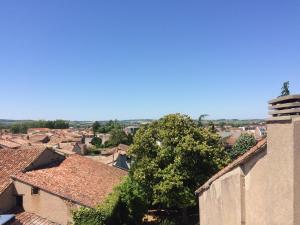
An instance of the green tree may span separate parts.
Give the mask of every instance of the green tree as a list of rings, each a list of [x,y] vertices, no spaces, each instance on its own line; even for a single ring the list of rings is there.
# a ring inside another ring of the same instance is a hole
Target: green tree
[[[254,146],[255,146],[257,142],[254,136],[250,134],[246,133],[240,136],[232,148],[232,149],[229,154],[232,160],[236,159],[237,157],[243,154],[248,150]]]
[[[65,129],[69,128],[69,122],[68,122],[64,120],[55,120],[54,122],[53,120],[53,125],[54,129]],[[52,127],[47,127],[50,128]]]
[[[141,187],[129,177],[127,177],[124,182],[120,185],[109,195],[105,201],[94,209],[88,208],[81,208],[73,212],[74,225],[137,225],[141,224],[142,219],[147,209],[147,202],[145,201],[146,197]]]
[[[112,147],[117,146],[120,144],[125,144],[130,145],[132,142],[132,138],[131,136],[127,136],[125,132],[122,129],[116,128],[112,130],[111,129],[110,135],[111,133],[111,136],[108,142],[106,142],[106,146]]]
[[[100,127],[100,123],[97,121],[95,121],[92,126],[93,131],[94,135],[95,136],[98,131]]]
[[[97,147],[98,148],[102,147],[102,139],[98,137],[93,137],[91,141],[91,144]]]
[[[284,81],[282,88],[281,89],[281,93],[280,97],[290,95],[289,85],[289,81],[285,82]]]
[[[184,217],[187,207],[195,207],[197,200],[194,195],[195,190],[217,171],[229,162],[229,158],[223,150],[219,143],[220,137],[216,134],[211,132],[207,129],[199,128],[195,122],[188,116],[177,114],[173,114],[165,116],[161,119],[143,127],[136,133],[133,144],[130,149],[130,153],[134,160],[130,173],[134,180],[138,182],[145,191],[147,197],[147,201],[151,203],[152,207],[181,209]]]

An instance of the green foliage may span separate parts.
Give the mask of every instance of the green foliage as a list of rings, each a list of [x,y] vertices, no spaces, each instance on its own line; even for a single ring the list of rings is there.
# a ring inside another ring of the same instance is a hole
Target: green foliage
[[[100,124],[98,121],[95,121],[92,126],[93,131],[94,135],[97,133],[101,125]]]
[[[24,123],[16,123],[12,125],[10,129],[11,132],[16,134],[17,133],[25,133],[23,134],[27,133],[28,128],[29,128],[28,124]]]
[[[106,147],[114,147],[119,145],[120,144],[124,144],[128,145],[132,144],[133,140],[132,136],[130,135],[126,135],[126,133],[121,129],[117,128],[115,129],[114,129],[110,132],[111,136],[109,140],[105,144]]]
[[[47,121],[43,120],[38,120],[40,121],[36,121],[20,122],[20,123],[18,122],[11,125],[10,129],[12,133],[27,133],[27,130],[30,128],[40,128],[59,129],[65,129],[69,128],[69,122],[64,120]]]
[[[229,158],[220,146],[219,141],[220,137],[216,134],[211,132],[207,129],[199,128],[197,124],[188,116],[177,114],[173,114],[165,116],[161,119],[143,127],[136,133],[134,143],[130,149],[130,154],[134,159],[134,163],[131,169],[130,174],[142,187],[147,195],[147,200],[154,206],[158,206],[164,208],[169,208],[173,207],[180,208],[184,208],[196,205],[196,199],[194,195],[194,191],[218,170],[228,163]]]
[[[142,218],[145,213],[147,208],[147,204],[144,199],[145,199],[145,195],[139,185],[128,177],[120,186],[115,189],[113,193],[109,195],[105,202],[94,209],[82,208],[73,212],[74,225],[137,225],[141,223]]]
[[[281,95],[279,97],[290,95],[289,85],[289,81],[285,82],[284,82],[282,87],[281,90]]]
[[[144,200],[146,199],[146,195],[145,193],[139,184],[132,179],[131,178],[127,178],[125,182],[118,188],[120,200],[119,205],[119,210],[120,224],[135,225],[140,224],[141,221],[148,208],[148,203]]]
[[[222,128],[225,128],[225,126],[239,127],[255,125],[260,125],[266,122],[264,121],[266,120],[257,119],[247,120],[229,119],[230,120],[224,119],[218,119],[220,120],[215,120],[211,121],[216,125],[214,126],[218,126]],[[210,121],[206,120],[202,120],[203,125],[201,126],[206,126],[208,125]]]
[[[9,125],[1,123],[0,124],[0,129],[8,129],[9,127]]]
[[[98,137],[93,137],[91,141],[91,144],[97,147],[98,148],[102,147],[102,139]]]
[[[108,133],[115,129],[122,129],[123,127],[120,122],[116,120],[114,121],[111,120],[105,123],[100,124],[100,123],[96,121],[93,125],[93,129],[94,133]]]
[[[232,149],[229,154],[232,160],[236,159],[237,157],[243,154],[248,150],[254,146],[255,146],[257,142],[256,141],[254,136],[250,134],[245,133],[240,136],[234,145]]]
[[[159,224],[160,225],[176,225],[176,224],[173,220],[166,218],[167,219],[163,219]]]

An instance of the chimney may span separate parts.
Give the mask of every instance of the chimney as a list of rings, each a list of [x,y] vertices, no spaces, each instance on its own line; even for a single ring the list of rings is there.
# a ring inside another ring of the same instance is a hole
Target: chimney
[[[270,112],[268,114],[272,116],[267,120],[270,121],[274,121],[272,122],[279,121],[287,121],[299,116],[300,114],[300,95],[287,95],[289,96],[285,96],[277,98],[273,100],[269,101],[270,106],[269,107]]]
[[[275,179],[272,185],[285,184],[280,187],[280,192],[276,193],[278,198],[285,199],[286,203],[289,202],[286,208],[288,212],[292,213],[293,223],[291,224],[300,224],[300,95],[289,95],[287,96],[279,97],[273,100],[269,101],[269,114],[270,116],[267,120],[267,149],[270,161],[274,165],[270,165],[269,171]]]

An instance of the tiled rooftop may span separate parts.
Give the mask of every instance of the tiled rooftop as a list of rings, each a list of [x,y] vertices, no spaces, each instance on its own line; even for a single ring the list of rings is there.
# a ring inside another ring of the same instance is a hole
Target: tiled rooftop
[[[8,140],[0,139],[0,145],[7,148],[18,148],[22,145],[19,144]]]
[[[17,174],[14,178],[15,179],[46,191],[72,201],[78,204],[89,207],[95,207],[97,204],[102,202],[108,194],[112,192],[114,187],[121,182],[122,178],[128,174],[125,171],[94,161],[78,155],[71,155],[60,164],[54,167],[31,171]]]
[[[59,225],[59,224],[52,222],[46,219],[40,217],[34,214],[27,212],[21,212],[16,214],[15,213],[16,217],[15,221],[10,225]]]
[[[0,193],[2,193],[8,186],[8,185],[12,183],[10,176],[14,175],[23,170],[29,165],[45,150],[45,146],[29,146],[31,147],[26,147],[18,149],[10,149],[6,148],[4,149],[0,149]]]

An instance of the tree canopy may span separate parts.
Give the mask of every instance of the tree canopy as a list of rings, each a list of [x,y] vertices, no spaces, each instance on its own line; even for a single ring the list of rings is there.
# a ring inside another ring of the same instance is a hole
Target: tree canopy
[[[222,149],[219,143],[219,136],[207,129],[201,128],[188,116],[177,114],[171,114],[140,129],[136,134],[133,144],[130,149],[130,153],[134,158],[135,163],[133,165],[130,174],[143,188],[147,194],[148,200],[153,206],[164,208],[177,208],[182,209],[196,204],[196,199],[193,192],[208,179],[212,175],[222,167],[229,162],[229,158]]]
[[[107,122],[103,122],[99,123],[98,121],[95,121],[92,127],[95,134],[96,133],[108,133],[115,129],[122,129],[123,127],[119,121],[115,120],[111,120]]]
[[[285,81],[287,82],[284,82],[282,88],[281,89],[281,93],[280,97],[290,95],[289,85],[289,81]]]
[[[132,144],[133,140],[133,138],[130,134],[128,135],[121,129],[116,128],[110,131],[111,136],[109,140],[105,144],[106,147],[112,147],[116,146],[120,144],[124,144],[128,145]]]

